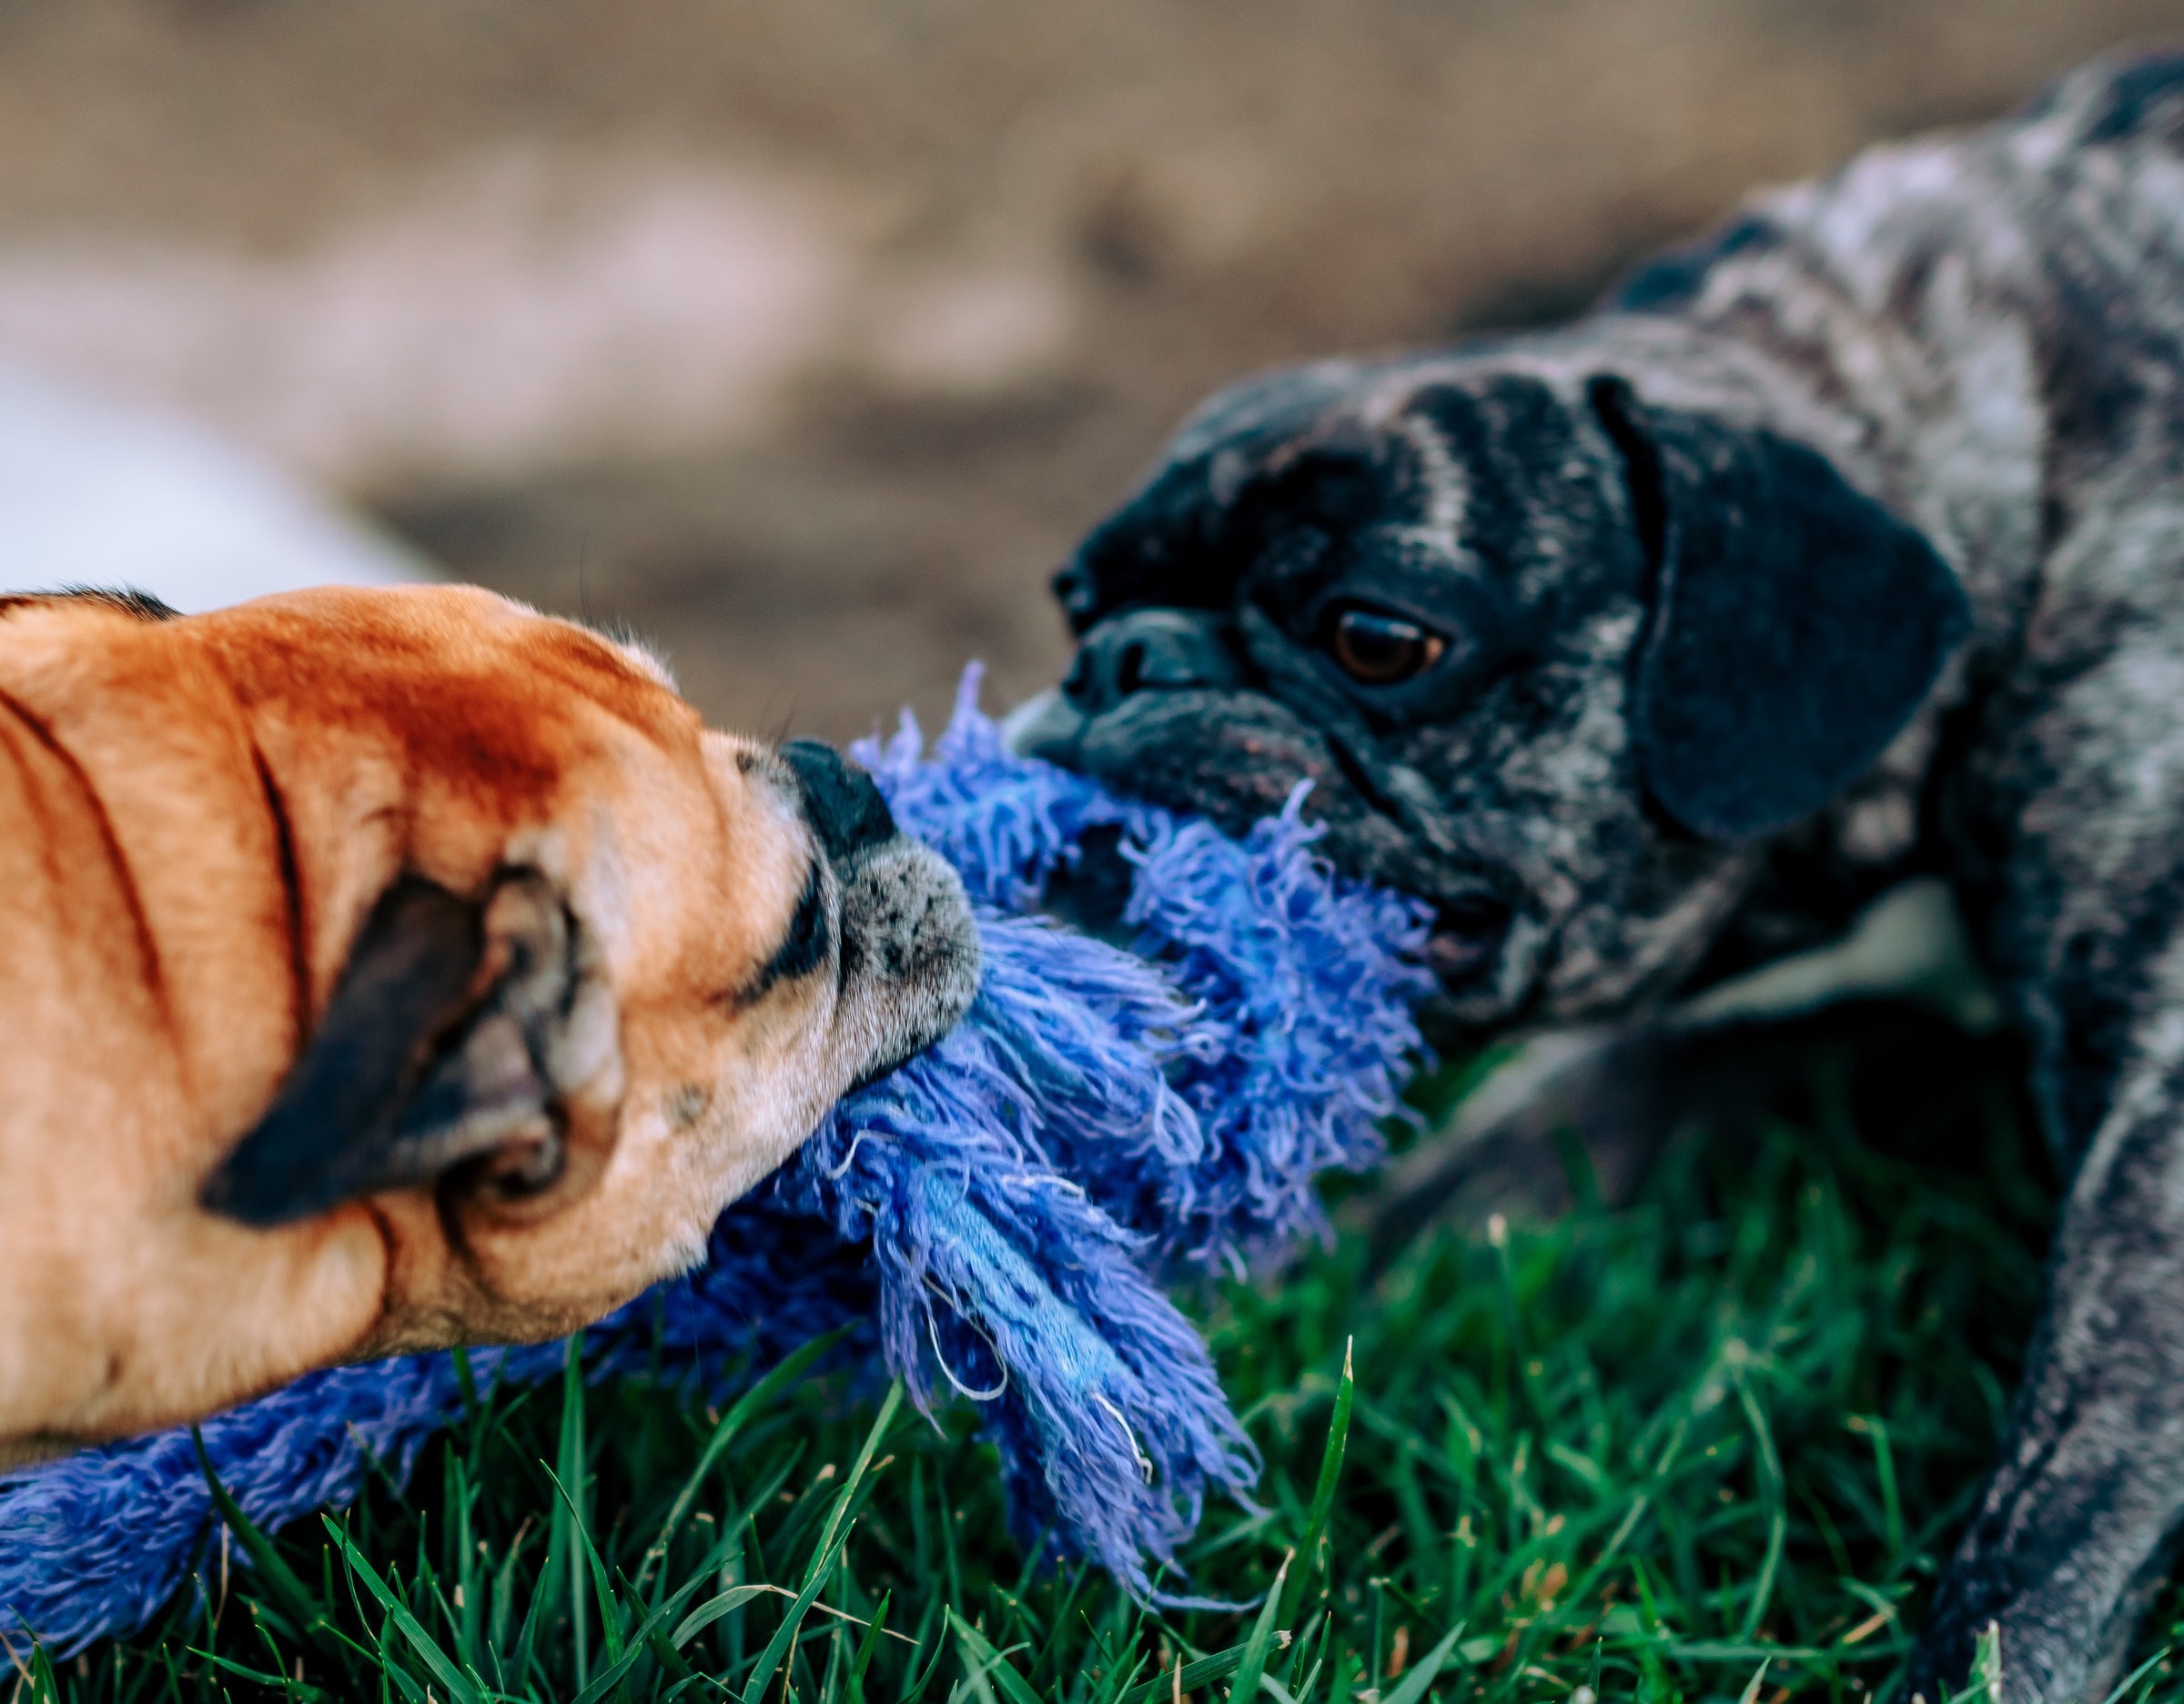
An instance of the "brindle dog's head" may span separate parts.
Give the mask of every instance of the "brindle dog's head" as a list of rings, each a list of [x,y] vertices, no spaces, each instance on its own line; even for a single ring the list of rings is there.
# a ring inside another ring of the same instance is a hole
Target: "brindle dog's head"
[[[1186,424],[1137,493],[1088,537],[1055,584],[1080,644],[1062,688],[1018,728],[1020,746],[1235,830],[1277,809],[1303,779],[1338,866],[1431,901],[1441,920],[1431,950],[1444,1025],[1570,1017],[1624,1003],[1690,970],[1747,883],[1754,842],[1814,812],[1860,774],[1916,711],[1968,621],[1963,593],[1931,548],[1807,447],[1766,430],[1649,402],[1645,382],[1569,362],[1566,342],[1551,363],[1494,351],[1375,364],[1330,362],[1259,378],[1217,396]]]

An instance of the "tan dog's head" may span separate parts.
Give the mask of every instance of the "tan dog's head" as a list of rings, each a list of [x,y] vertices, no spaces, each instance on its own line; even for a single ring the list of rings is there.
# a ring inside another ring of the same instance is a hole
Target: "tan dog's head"
[[[205,1205],[250,1225],[294,1224],[369,1196],[392,1246],[388,1306],[365,1346],[373,1352],[467,1339],[546,1336],[588,1321],[662,1276],[696,1262],[717,1212],[789,1155],[834,1100],[935,1040],[961,1016],[976,988],[979,952],[962,886],[944,860],[900,832],[872,780],[816,741],[770,747],[703,729],[646,653],[491,600],[466,627],[464,651],[431,658],[433,671],[493,670],[470,690],[509,697],[493,717],[529,716],[540,744],[516,738],[475,768],[458,761],[429,779],[462,845],[446,871],[413,854],[370,902],[312,1034],[273,1104],[207,1180]],[[414,741],[424,704],[404,705],[399,731]]]
[[[56,1386],[0,1433],[81,1440],[209,1411],[318,1364],[460,1341],[540,1339],[581,1326],[699,1258],[717,1213],[790,1154],[836,1098],[944,1034],[972,1000],[980,960],[968,904],[951,868],[898,832],[871,780],[812,741],[774,747],[708,731],[643,653],[469,589],[313,592],[165,622],[117,611],[5,611],[5,689],[55,730],[96,792],[160,984],[126,1056],[149,1061],[139,1082],[86,1084],[121,1110],[72,1161],[49,1132],[22,1131],[26,1185],[53,1171],[50,1214],[17,1195],[29,1234],[56,1243],[46,1342],[85,1346],[86,1384],[25,1337],[23,1360]],[[0,1297],[0,1365],[8,1361],[8,1315],[34,1306],[24,1293]],[[85,1011],[127,1011],[113,991],[89,990]],[[83,1186],[86,1165],[107,1179],[96,1202]]]

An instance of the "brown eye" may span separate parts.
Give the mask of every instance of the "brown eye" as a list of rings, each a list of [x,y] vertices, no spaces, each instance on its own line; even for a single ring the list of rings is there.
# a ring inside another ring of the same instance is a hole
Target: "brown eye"
[[[1390,685],[1411,679],[1437,662],[1446,648],[1446,639],[1400,617],[1366,609],[1351,608],[1340,612],[1332,629],[1329,648],[1337,663],[1354,681],[1371,686]]]

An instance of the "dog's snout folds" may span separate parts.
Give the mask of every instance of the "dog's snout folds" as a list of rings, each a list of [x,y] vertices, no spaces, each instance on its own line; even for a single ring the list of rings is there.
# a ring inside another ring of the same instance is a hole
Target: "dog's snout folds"
[[[1111,617],[1083,637],[1061,690],[1072,707],[1085,716],[1099,715],[1138,691],[1229,688],[1240,683],[1240,672],[1234,653],[1221,634],[1218,619],[1206,613],[1172,609],[1147,609]]]

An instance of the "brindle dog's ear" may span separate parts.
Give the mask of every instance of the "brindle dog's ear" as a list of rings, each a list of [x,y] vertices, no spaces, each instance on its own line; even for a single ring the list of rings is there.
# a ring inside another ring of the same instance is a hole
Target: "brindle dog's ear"
[[[1653,577],[1650,621],[1638,647],[1632,702],[1633,733],[1645,783],[1659,804],[1684,827],[1713,840],[1744,841],[1784,828],[1824,806],[1867,768],[1923,703],[1947,657],[1970,630],[1970,610],[1956,580],[1923,537],[1846,482],[1818,451],[1765,430],[1643,403],[1620,378],[1596,378],[1588,398],[1624,458],[1633,510]]]
[[[398,879],[368,916],[321,1021],[267,1113],[214,1173],[202,1195],[206,1207],[254,1226],[286,1225],[381,1189],[430,1183],[458,1165],[476,1165],[490,1185],[512,1194],[549,1184],[561,1168],[561,1140],[551,1114],[546,1055],[567,1017],[573,977],[568,915],[541,878],[525,872],[501,881],[487,903],[471,902],[414,875]]]

